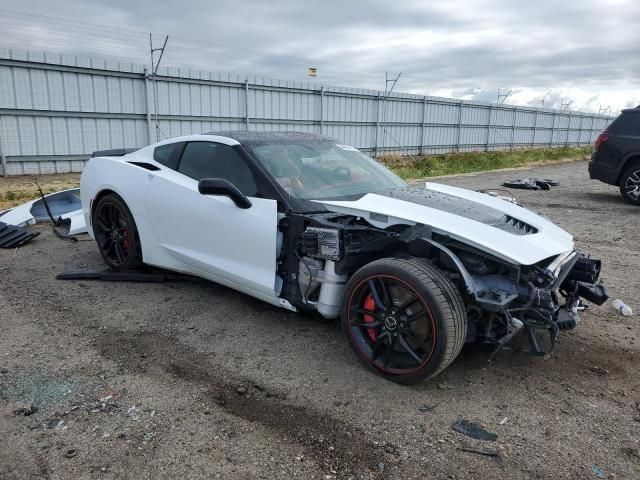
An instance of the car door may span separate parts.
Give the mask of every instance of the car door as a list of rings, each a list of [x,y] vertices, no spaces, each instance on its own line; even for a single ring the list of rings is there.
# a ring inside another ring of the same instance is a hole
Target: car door
[[[158,246],[176,260],[195,273],[205,272],[209,275],[267,295],[274,296],[276,272],[277,206],[276,200],[259,197],[256,179],[245,162],[233,147],[219,143],[200,141],[186,144],[175,170],[164,169],[150,180],[146,193],[146,208],[149,222],[157,238]],[[204,178],[224,178],[234,184],[250,201],[252,205],[246,209],[239,208],[229,197],[199,194],[198,181]]]

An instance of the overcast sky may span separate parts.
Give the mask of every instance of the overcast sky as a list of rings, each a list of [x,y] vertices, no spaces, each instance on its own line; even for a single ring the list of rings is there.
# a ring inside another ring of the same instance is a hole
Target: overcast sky
[[[4,0],[0,9],[0,45],[123,57],[142,62],[147,59],[148,32],[153,32],[155,41],[160,42],[164,33],[170,36],[164,65],[191,65],[209,70],[245,72],[279,78],[307,80],[307,67],[318,67],[318,82],[368,88],[384,89],[385,70],[394,75],[403,72],[396,87],[397,91],[489,101],[495,101],[499,89],[513,91],[507,102],[560,108],[560,102],[572,100],[571,109],[597,111],[599,107],[611,105],[614,110],[640,104],[640,0],[536,0],[532,1],[482,0],[369,0],[365,1],[325,0],[321,2],[276,0],[81,0]]]

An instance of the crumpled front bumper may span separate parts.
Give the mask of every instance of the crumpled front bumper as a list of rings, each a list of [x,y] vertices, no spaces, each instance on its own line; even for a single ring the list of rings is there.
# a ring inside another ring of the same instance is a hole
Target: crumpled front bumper
[[[608,298],[608,293],[605,287],[599,280],[601,268],[601,261],[578,254],[562,273],[562,277],[557,280],[561,281],[558,289],[566,299],[566,303],[556,311],[555,318],[556,324],[559,330],[566,330],[574,328],[580,320],[579,311],[582,307],[581,298],[597,305],[602,305]]]
[[[563,273],[560,284],[560,290],[570,295],[577,296],[597,305],[602,305],[608,298],[608,294],[606,289],[599,280],[601,269],[601,260],[587,257],[579,253]]]
[[[542,347],[535,332],[540,330],[548,332],[551,337],[551,350],[561,331],[568,330],[575,328],[581,320],[579,312],[585,308],[582,299],[586,300],[597,305],[602,305],[609,297],[606,289],[599,280],[601,265],[601,260],[590,258],[576,252],[572,258],[562,266],[554,283],[546,288],[535,288],[534,301],[529,304],[527,308],[520,312],[532,350],[533,354],[542,355],[546,353]],[[559,294],[565,299],[564,305],[559,305]]]

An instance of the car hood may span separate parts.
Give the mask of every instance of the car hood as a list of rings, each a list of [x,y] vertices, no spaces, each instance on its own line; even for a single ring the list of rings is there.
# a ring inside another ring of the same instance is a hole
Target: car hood
[[[334,201],[316,200],[331,211],[362,217],[374,226],[383,228],[396,224],[422,224],[430,226],[435,233],[443,234],[515,264],[530,265],[570,252],[574,249],[573,237],[568,233],[545,218],[515,204],[490,195],[456,187],[427,182],[425,188],[405,187],[381,193],[369,193],[354,201]]]

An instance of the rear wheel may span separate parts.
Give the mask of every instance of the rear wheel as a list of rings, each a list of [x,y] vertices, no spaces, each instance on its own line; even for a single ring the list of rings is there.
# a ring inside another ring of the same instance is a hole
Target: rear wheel
[[[349,342],[355,353],[368,368],[390,380],[401,383],[412,383],[435,376],[450,364],[458,355],[464,343],[467,327],[465,308],[460,292],[450,279],[427,260],[411,258],[387,258],[375,261],[363,267],[353,275],[346,286],[342,314],[342,324]]]
[[[621,177],[619,185],[621,194],[626,201],[634,205],[640,205],[640,164],[637,164],[628,169]]]
[[[108,194],[100,198],[94,210],[92,224],[96,240],[101,254],[107,264],[115,270],[133,270],[139,268],[142,264],[142,260],[139,237],[133,216],[124,202],[120,197],[114,194]]]

